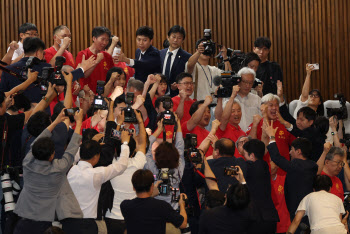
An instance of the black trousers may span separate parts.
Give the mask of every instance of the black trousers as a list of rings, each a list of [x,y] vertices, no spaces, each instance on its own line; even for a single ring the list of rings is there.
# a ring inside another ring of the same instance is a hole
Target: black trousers
[[[277,222],[267,221],[258,221],[260,222],[255,222],[253,226],[250,228],[249,233],[252,234],[257,234],[255,233],[264,234],[276,234]]]
[[[97,234],[98,232],[98,228],[96,223],[94,219],[80,219],[68,218],[60,221],[62,225],[62,230],[67,234]]]
[[[126,229],[126,225],[124,220],[119,220],[115,219],[105,218],[105,222],[107,227],[108,233],[119,234],[124,234],[124,232]]]
[[[52,222],[42,221],[37,221],[26,219],[21,218],[17,223],[17,224],[14,230],[14,234],[33,234],[44,233],[48,228],[52,226]]]

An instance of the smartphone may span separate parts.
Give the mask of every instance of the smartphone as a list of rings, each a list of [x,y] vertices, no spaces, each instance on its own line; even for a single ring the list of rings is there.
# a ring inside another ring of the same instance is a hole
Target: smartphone
[[[121,53],[121,48],[115,47],[117,48],[114,48],[113,52],[112,57],[116,56]]]
[[[76,111],[78,110],[77,106],[76,108],[72,108],[66,109],[64,110],[65,116],[74,116]]]
[[[309,64],[313,66],[313,70],[319,70],[319,64],[317,63],[313,64]]]
[[[111,132],[111,138],[118,140],[122,139],[121,138],[121,132],[116,130],[117,129],[112,129]]]

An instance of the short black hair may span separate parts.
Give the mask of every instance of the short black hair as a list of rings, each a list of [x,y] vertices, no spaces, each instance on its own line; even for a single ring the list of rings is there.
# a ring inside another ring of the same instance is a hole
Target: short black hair
[[[83,141],[80,147],[80,158],[84,160],[88,160],[101,153],[101,147],[99,143],[93,140],[85,140],[87,141]]]
[[[199,106],[199,105],[204,103],[204,100],[199,100],[201,101],[197,101],[192,104],[190,108],[189,113],[191,116],[198,110]]]
[[[272,48],[271,47],[271,40],[269,38],[265,37],[258,37],[254,42],[254,47],[263,48],[261,47],[266,47],[268,49]]]
[[[330,177],[326,175],[316,175],[314,179],[313,186],[313,187],[316,193],[318,191],[324,190],[328,192],[332,187],[332,181]]]
[[[89,140],[92,140],[93,137],[99,133],[96,129],[90,128],[86,128],[88,129],[84,129],[82,133],[82,142]]]
[[[240,183],[235,183],[237,184],[232,184],[229,188],[226,194],[227,199],[226,206],[231,209],[233,210],[237,210],[246,208],[248,205],[250,201],[250,195],[247,186]]]
[[[28,37],[24,39],[23,44],[24,54],[32,54],[36,52],[41,49],[44,50],[46,49],[45,43],[39,38],[35,37]]]
[[[55,152],[55,147],[54,143],[50,137],[42,137],[44,138],[40,138],[35,141],[32,147],[32,153],[35,159],[43,161],[48,161],[53,153]]]
[[[299,137],[292,142],[291,146],[296,150],[300,149],[303,156],[305,158],[309,159],[311,157],[312,153],[312,145],[311,141],[306,138],[300,137]]]
[[[209,208],[213,208],[224,205],[225,201],[225,194],[222,192],[218,190],[210,190],[206,193],[205,200],[205,205]]]
[[[215,142],[214,148],[218,150],[220,155],[225,156],[223,155],[233,157],[235,152],[235,144],[231,139],[225,138],[221,138]]]
[[[125,95],[123,94],[119,96],[115,99],[113,108],[116,108],[118,104],[122,103],[126,103],[125,100]]]
[[[249,156],[252,153],[254,153],[256,159],[258,159],[262,160],[264,156],[265,152],[265,144],[261,141],[257,139],[251,139],[243,145],[243,149],[248,153]]]
[[[255,60],[259,62],[260,65],[261,61],[261,60],[257,54],[253,52],[250,52],[246,54],[244,62],[244,67],[247,67],[250,62]]]
[[[202,38],[198,40],[197,40],[195,44],[195,49],[198,49],[198,47],[201,42],[206,41],[206,39]]]
[[[297,113],[297,115],[298,117],[300,113],[302,113],[304,117],[305,118],[309,121],[313,120],[314,121],[316,120],[316,116],[317,116],[316,112],[311,108],[307,106],[300,108]]]
[[[123,69],[119,67],[111,67],[113,68],[109,69],[106,75],[106,78],[105,83],[107,84],[110,79],[111,75],[116,72],[120,75],[124,74],[125,76],[125,73]],[[125,78],[126,80],[126,77]]]
[[[29,118],[27,125],[27,129],[30,135],[37,137],[51,124],[51,119],[49,114],[44,111],[39,111],[37,112]]]
[[[107,34],[109,38],[111,37],[111,33],[109,29],[106,27],[102,26],[98,26],[94,28],[93,27],[92,33],[92,37],[98,38],[100,36],[104,34]]]
[[[58,25],[60,26],[56,26],[53,31],[53,36],[57,34],[56,33],[64,29],[65,28],[67,28],[69,31],[69,28],[65,25]]]
[[[153,174],[150,170],[146,169],[140,169],[136,171],[135,171],[133,175],[131,180],[136,193],[149,192],[153,183],[154,183],[154,178]]]
[[[183,79],[187,77],[188,77],[192,78],[193,81],[193,76],[189,73],[185,72],[181,72],[183,73],[179,73],[176,77],[176,83],[179,84],[182,80]]]
[[[151,40],[153,39],[154,35],[154,33],[153,28],[152,28],[148,26],[142,26],[138,28],[136,32],[136,37],[139,36],[143,36],[147,37]]]
[[[165,96],[158,97],[155,101],[155,106],[154,104],[155,108],[159,108],[161,102],[163,102],[165,100],[170,100],[173,104],[173,102],[170,96],[164,95]]]
[[[321,134],[325,136],[325,140],[326,138],[326,134],[328,133],[329,129],[329,119],[327,117],[323,116],[318,116],[314,122],[314,124],[313,124],[315,128],[320,129],[318,130],[322,133]]]
[[[168,32],[168,33],[169,38],[172,33],[178,33],[182,34],[183,38],[184,39],[185,39],[186,33],[185,34],[185,30],[182,26],[178,25],[173,25],[175,26],[172,26]]]
[[[310,91],[309,94],[310,95],[315,92],[317,93],[320,99],[320,103],[316,111],[317,115],[320,116],[324,116],[324,111],[323,98],[321,94],[320,90],[316,89],[314,89]]]
[[[35,24],[27,22],[23,24],[19,27],[18,32],[18,36],[21,33],[26,33],[28,31],[34,30],[38,32],[38,30]]]
[[[31,102],[23,93],[19,93],[21,94],[18,94],[13,97],[14,101],[14,105],[12,106],[18,110],[19,110],[23,108],[25,112],[26,111],[27,111],[31,109]]]

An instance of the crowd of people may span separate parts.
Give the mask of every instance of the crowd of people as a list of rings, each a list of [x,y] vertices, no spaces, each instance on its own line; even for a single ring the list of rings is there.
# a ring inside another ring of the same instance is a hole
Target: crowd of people
[[[216,51],[212,51],[208,38],[199,39],[195,44],[195,53],[191,54],[181,48],[186,36],[185,29],[177,24],[168,30],[166,48],[159,50],[152,45],[154,34],[152,27],[142,26],[136,30],[136,50],[134,58],[128,58],[124,53],[121,41],[105,27],[93,27],[91,46],[79,52],[75,58],[69,51],[72,38],[69,27],[61,25],[53,29],[53,44],[50,48],[41,40],[37,27],[30,22],[19,26],[19,42],[13,41],[2,59],[0,88],[1,182],[3,197],[1,217],[1,233],[29,234],[46,233],[88,234],[107,233],[267,233],[348,233],[347,218],[350,205],[343,192],[350,190],[350,168],[347,161],[347,147],[340,142],[344,134],[343,120],[334,116],[326,118],[321,91],[311,88],[311,76],[316,68],[313,64],[306,64],[306,77],[295,111],[290,113],[284,95],[282,69],[277,62],[268,61],[271,44],[270,38],[260,37],[254,41],[253,52],[246,53],[237,73],[231,76],[233,53],[223,45],[219,47],[220,66],[210,66],[210,60]]]

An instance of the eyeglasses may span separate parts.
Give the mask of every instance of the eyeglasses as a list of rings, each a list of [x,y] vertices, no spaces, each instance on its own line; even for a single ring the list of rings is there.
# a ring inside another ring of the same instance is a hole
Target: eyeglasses
[[[186,86],[193,86],[194,84],[194,82],[182,82],[184,83],[180,83],[178,84],[182,84]]]
[[[250,82],[243,80],[240,81],[244,84],[251,85],[255,84],[254,83],[254,81],[252,82]]]
[[[311,99],[312,97],[314,98],[318,98],[321,97],[317,94],[310,94]]]
[[[236,144],[239,145],[243,145],[247,142],[249,141],[247,140],[243,140],[245,141],[240,141]]]
[[[37,37],[40,35],[37,33],[33,33],[35,34],[29,33],[23,33],[31,37]]]
[[[339,161],[329,160],[335,162],[337,165],[338,166],[344,167],[345,163],[341,161]]]

